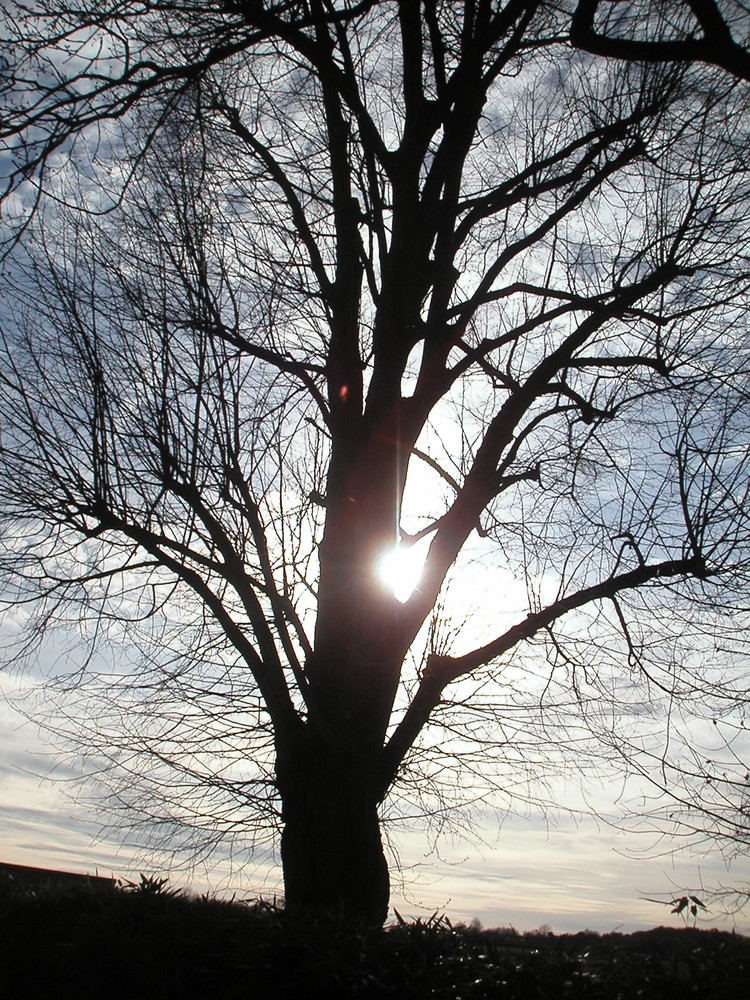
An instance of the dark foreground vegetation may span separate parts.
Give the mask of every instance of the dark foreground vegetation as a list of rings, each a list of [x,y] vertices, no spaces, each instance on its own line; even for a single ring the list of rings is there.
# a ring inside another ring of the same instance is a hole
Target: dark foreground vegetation
[[[6,998],[91,997],[307,997],[596,998],[743,998],[750,980],[750,938],[709,930],[665,928],[629,935],[586,932],[563,936],[454,926],[443,916],[366,932],[340,919],[295,919],[273,906],[188,897],[170,892],[164,880],[142,878],[140,885],[38,882],[30,884],[0,872],[0,949],[3,958],[0,994]]]

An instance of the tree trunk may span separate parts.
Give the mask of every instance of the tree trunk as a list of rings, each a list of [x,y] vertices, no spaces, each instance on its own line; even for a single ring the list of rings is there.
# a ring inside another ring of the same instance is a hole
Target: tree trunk
[[[278,784],[282,800],[282,821],[281,853],[284,879],[286,908],[343,914],[367,924],[382,925],[387,916],[390,886],[388,870],[380,836],[377,787],[361,755],[331,752],[329,747],[305,737],[294,755],[277,763]]]

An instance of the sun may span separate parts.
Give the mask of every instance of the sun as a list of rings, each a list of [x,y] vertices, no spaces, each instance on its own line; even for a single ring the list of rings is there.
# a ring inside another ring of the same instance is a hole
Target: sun
[[[378,578],[400,603],[406,603],[412,595],[420,580],[427,552],[427,546],[418,543],[413,545],[400,542],[383,554],[377,562],[375,571]]]

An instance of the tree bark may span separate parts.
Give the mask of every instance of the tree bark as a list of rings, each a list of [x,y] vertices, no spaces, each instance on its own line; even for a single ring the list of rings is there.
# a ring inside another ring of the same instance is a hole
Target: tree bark
[[[387,916],[390,887],[388,869],[381,840],[378,813],[378,793],[372,767],[353,747],[332,749],[331,745],[306,733],[296,753],[280,756],[277,762],[277,779],[282,801],[282,819],[281,854],[287,911],[302,910],[336,913],[369,925],[382,925]]]

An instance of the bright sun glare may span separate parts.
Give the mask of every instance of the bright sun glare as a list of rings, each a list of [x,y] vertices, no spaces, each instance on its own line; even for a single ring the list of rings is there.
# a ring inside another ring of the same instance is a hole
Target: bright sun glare
[[[408,601],[420,579],[428,547],[420,544],[414,545],[406,545],[401,543],[388,550],[379,560],[376,567],[376,573],[381,582],[392,591],[397,600],[402,603]]]

